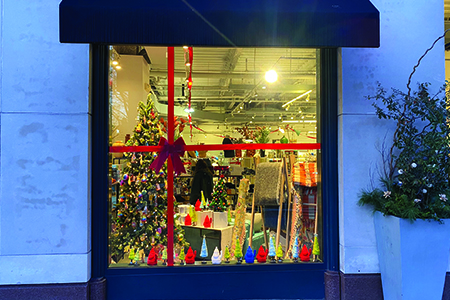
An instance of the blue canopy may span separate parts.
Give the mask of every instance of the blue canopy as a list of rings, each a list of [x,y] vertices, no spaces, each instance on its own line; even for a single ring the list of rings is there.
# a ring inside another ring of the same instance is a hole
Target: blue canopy
[[[237,47],[379,47],[379,13],[369,0],[159,0],[63,0],[60,4],[60,41],[64,43],[138,44],[143,45]]]

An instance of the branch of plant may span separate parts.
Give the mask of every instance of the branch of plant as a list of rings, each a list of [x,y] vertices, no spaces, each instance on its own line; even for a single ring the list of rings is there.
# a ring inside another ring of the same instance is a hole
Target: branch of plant
[[[393,174],[395,166],[393,162],[394,158],[393,157],[393,153],[395,146],[397,139],[398,141],[397,135],[403,121],[405,112],[406,112],[407,106],[407,102],[406,100],[404,104],[403,107],[403,111],[397,122],[397,127],[393,135],[394,141],[391,147],[390,152],[390,161],[391,159],[390,165],[392,168],[390,171],[390,175],[393,176]],[[440,39],[444,38],[446,34],[450,29],[446,29],[444,33],[433,42],[430,48],[427,49],[424,53],[418,60],[417,64],[413,67],[413,70],[410,75],[408,79],[407,88],[408,91],[407,98],[405,99],[410,100],[411,90],[410,84],[411,84],[412,77],[416,71],[420,64],[422,60],[427,54],[427,53],[433,49],[435,45]]]

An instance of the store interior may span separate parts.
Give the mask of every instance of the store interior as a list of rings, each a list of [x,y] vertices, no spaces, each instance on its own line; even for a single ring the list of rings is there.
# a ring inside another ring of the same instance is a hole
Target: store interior
[[[321,228],[320,171],[317,164],[320,159],[318,128],[320,117],[318,113],[318,53],[316,49],[175,47],[174,90],[175,139],[181,137],[187,145],[212,145],[231,144],[240,146],[233,150],[214,150],[186,151],[181,158],[186,173],[176,175],[173,184],[176,203],[175,214],[174,265],[277,263],[303,263],[320,262]],[[118,153],[112,152],[110,156],[110,267],[167,266],[167,244],[164,202],[158,202],[168,184],[164,167],[160,174],[147,169],[160,153]],[[160,136],[167,136],[168,90],[167,47],[115,46],[111,48],[110,79],[110,146],[155,145]],[[285,144],[287,149],[255,149],[254,144]],[[305,144],[316,145],[308,148]],[[152,227],[152,217],[156,220]]]

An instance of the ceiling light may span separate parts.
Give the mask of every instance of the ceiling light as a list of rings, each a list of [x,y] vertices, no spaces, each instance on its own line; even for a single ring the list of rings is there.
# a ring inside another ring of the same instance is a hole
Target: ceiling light
[[[119,62],[115,60],[113,62],[112,60],[112,65],[116,66],[117,64],[118,66]]]
[[[114,67],[118,70],[122,69],[123,68],[119,65],[117,65]]]
[[[186,67],[190,67],[191,65],[188,61],[185,65]]]
[[[262,89],[266,89],[266,86],[262,86]]]
[[[284,107],[301,98],[302,97],[307,95],[313,91],[311,90],[310,90],[306,92],[297,97],[282,105],[282,107]]]
[[[279,116],[279,120],[280,119],[283,117]]]
[[[194,112],[194,110],[191,106],[191,108],[185,108],[184,111],[188,113]]]
[[[295,117],[291,116],[291,120],[292,119]]]
[[[269,83],[273,83],[277,81],[278,79],[278,75],[276,71],[274,70],[270,70],[265,73],[265,80]]]
[[[295,120],[283,120],[282,123],[298,123],[301,121]]]
[[[254,122],[252,121],[248,122],[250,123]]]
[[[283,130],[280,126],[279,129],[279,130],[281,133],[285,133],[284,128]]]
[[[252,100],[250,100],[249,103],[252,103]]]
[[[303,113],[301,112],[303,111],[299,110],[299,114]]]
[[[188,46],[183,46],[183,49],[188,49]]]
[[[240,113],[240,111],[237,112]]]
[[[306,117],[302,116],[302,120],[303,119]]]
[[[243,109],[242,105],[240,108],[241,109]]]
[[[254,97],[258,97],[258,94],[255,94]]]

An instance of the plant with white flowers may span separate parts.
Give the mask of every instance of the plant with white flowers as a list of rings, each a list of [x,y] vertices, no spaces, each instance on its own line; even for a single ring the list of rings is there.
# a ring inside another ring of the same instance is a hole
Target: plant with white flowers
[[[416,92],[411,92],[409,86],[411,79],[411,73],[407,94],[395,89],[389,94],[379,84],[375,96],[367,98],[373,101],[377,116],[381,119],[392,120],[396,122],[396,127],[391,148],[382,150],[383,169],[380,177],[382,188],[375,188],[363,191],[360,196],[359,205],[369,204],[373,206],[375,211],[379,211],[386,215],[391,215],[412,220],[419,219],[433,219],[439,221],[445,218],[450,218],[450,202],[447,201],[450,190],[449,180],[450,176],[450,108],[445,87],[441,88],[437,94],[431,95],[427,83],[419,84]]]

